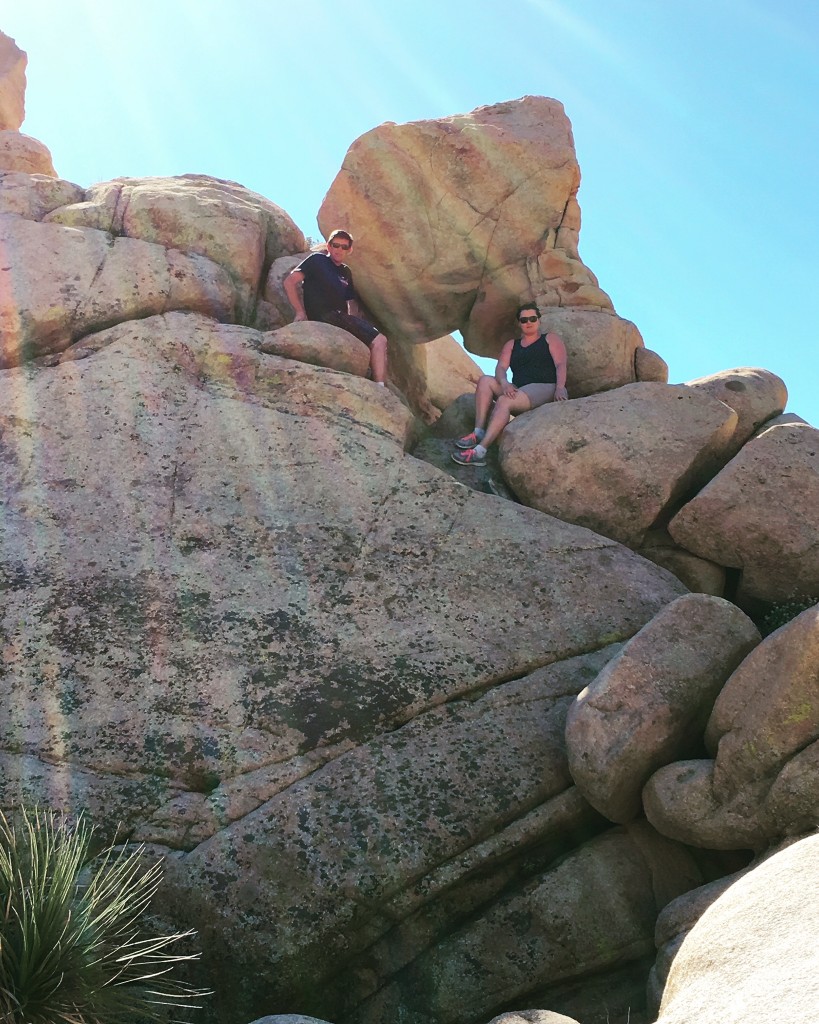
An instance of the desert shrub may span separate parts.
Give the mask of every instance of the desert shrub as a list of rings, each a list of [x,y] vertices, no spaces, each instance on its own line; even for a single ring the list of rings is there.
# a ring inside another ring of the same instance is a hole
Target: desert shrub
[[[758,625],[763,637],[768,635],[787,623],[801,613],[819,602],[819,597],[795,597],[787,600],[770,604],[759,618]]]
[[[188,1012],[203,994],[173,976],[174,965],[193,957],[169,951],[189,933],[152,937],[144,934],[140,921],[161,881],[161,862],[145,866],[142,848],[129,851],[110,847],[95,857],[91,848],[95,830],[82,819],[73,823],[49,810],[32,810],[8,817],[0,813],[0,1021],[4,1024],[133,1024],[176,1019],[173,1013]]]

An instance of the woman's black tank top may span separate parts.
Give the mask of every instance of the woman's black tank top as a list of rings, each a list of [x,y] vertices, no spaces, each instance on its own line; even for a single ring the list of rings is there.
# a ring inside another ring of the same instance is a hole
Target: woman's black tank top
[[[556,383],[557,379],[556,367],[545,335],[541,335],[531,345],[523,347],[519,338],[515,340],[510,362],[513,378],[512,384],[516,387],[521,387],[528,384],[541,383]]]

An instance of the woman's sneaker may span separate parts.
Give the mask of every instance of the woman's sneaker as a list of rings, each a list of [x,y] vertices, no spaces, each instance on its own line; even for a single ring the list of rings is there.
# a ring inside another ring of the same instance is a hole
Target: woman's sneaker
[[[469,449],[473,448],[480,443],[481,439],[476,432],[473,432],[460,438],[455,442],[456,446],[461,449]]]
[[[471,466],[484,466],[486,463],[486,456],[478,453],[474,447],[469,450],[453,452],[451,455],[452,460],[460,465]]]

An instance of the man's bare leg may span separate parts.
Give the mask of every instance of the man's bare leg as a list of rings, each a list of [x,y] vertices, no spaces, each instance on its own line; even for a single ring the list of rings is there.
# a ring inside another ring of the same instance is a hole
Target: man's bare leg
[[[387,349],[388,345],[387,338],[382,334],[378,334],[373,340],[370,345],[370,364],[373,380],[379,384],[384,384],[386,380],[387,368]]]

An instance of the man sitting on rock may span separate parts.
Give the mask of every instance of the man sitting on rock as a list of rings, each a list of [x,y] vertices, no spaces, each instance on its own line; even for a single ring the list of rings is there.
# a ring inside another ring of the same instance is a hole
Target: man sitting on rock
[[[378,329],[360,316],[351,270],[343,261],[352,250],[353,238],[346,230],[336,229],[328,236],[328,252],[311,253],[284,279],[284,290],[296,313],[295,321],[313,320],[332,324],[352,334],[367,345],[370,351],[370,371],[375,382],[381,386],[385,384],[387,365],[387,339]]]
[[[520,414],[552,401],[565,401],[568,397],[566,386],[567,358],[564,343],[557,334],[550,332],[543,334],[540,329],[540,311],[536,305],[531,303],[520,306],[516,315],[521,327],[522,337],[508,341],[501,350],[494,376],[484,375],[477,382],[475,404],[475,431],[455,441],[460,450],[452,454],[452,459],[460,465],[485,466],[487,450],[502,432],[513,414]],[[513,383],[508,383],[507,372],[512,367]],[[494,405],[487,428],[487,420],[493,401]]]

